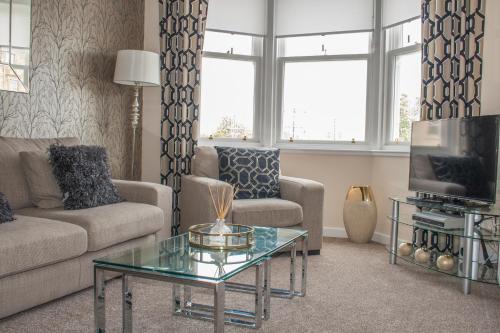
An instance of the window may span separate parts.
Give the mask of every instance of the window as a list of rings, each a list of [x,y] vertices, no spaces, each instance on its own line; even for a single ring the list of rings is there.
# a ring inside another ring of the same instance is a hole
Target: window
[[[386,99],[386,103],[388,111],[388,143],[409,143],[411,136],[411,122],[420,119],[420,112],[421,77],[420,24],[419,19],[405,23],[386,29],[386,53],[388,92]]]
[[[319,141],[332,143],[337,142],[361,142],[366,140],[366,121],[369,51],[371,33],[367,32],[278,38],[278,48],[279,86],[281,119],[279,131],[281,141]]]
[[[200,113],[200,131],[201,137],[215,139],[220,138],[243,139],[255,139],[257,135],[258,111],[260,107],[259,90],[255,87],[259,87],[262,49],[262,38],[246,35],[206,31],[204,45],[202,69],[202,79],[201,91],[202,109]]]

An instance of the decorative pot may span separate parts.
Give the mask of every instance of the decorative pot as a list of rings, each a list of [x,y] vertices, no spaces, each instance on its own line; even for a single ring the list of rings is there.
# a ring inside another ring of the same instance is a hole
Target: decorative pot
[[[438,268],[445,271],[449,271],[453,269],[455,262],[454,264],[454,259],[452,255],[446,254],[442,254],[444,255],[440,255],[436,261],[436,264]]]
[[[413,246],[412,243],[406,242],[404,242],[399,245],[399,254],[403,256],[407,256],[411,254],[413,250]]]
[[[428,248],[423,247],[418,249],[415,252],[415,259],[418,263],[425,264],[429,262],[431,256],[431,252],[426,249]]]
[[[343,209],[343,217],[345,229],[348,236],[351,241],[357,243],[366,243],[371,240],[376,226],[377,210],[374,196],[370,186],[351,186],[347,193]]]

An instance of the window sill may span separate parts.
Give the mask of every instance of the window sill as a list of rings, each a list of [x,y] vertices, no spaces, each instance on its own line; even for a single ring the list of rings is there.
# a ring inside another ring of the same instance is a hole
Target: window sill
[[[395,149],[374,149],[371,147],[363,145],[364,146],[348,147],[322,146],[304,145],[299,146],[289,145],[276,145],[283,153],[298,154],[315,154],[359,156],[376,156],[399,157],[409,157],[409,150]]]
[[[399,157],[409,157],[409,145],[398,145],[384,146],[383,149],[376,149],[369,145],[365,144],[345,144],[331,145],[323,144],[301,143],[276,143],[273,147],[279,148],[283,153],[298,154],[325,154],[340,155],[363,156],[376,156]],[[217,146],[242,147],[246,148],[253,147],[262,147],[262,144],[256,140],[249,140],[245,141],[241,140],[221,139],[216,139],[210,140],[205,138],[201,138],[198,143],[199,146]]]

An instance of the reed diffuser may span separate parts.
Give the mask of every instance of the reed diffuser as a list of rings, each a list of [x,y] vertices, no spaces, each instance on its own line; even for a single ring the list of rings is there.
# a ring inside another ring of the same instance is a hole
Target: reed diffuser
[[[210,229],[210,234],[218,234],[222,237],[213,237],[213,243],[221,243],[225,242],[225,238],[221,235],[231,233],[232,229],[225,224],[225,220],[228,213],[231,207],[233,198],[238,191],[234,186],[229,187],[226,186],[222,187],[217,187],[212,190],[212,187],[209,187],[209,190],[216,214],[216,221]]]

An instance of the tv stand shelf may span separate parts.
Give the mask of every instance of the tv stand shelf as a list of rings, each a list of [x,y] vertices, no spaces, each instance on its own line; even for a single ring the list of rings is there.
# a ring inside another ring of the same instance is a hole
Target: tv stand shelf
[[[497,218],[500,217],[500,207],[495,206],[487,207],[474,207],[450,205],[435,201],[424,201],[406,198],[397,198],[391,197],[392,205],[392,215],[387,217],[391,224],[390,242],[388,248],[390,264],[396,264],[398,259],[438,272],[463,279],[463,294],[471,294],[471,281],[500,285],[500,271],[498,267],[498,258],[500,258],[500,226],[497,222]],[[463,217],[465,227],[458,229],[445,229],[420,223],[413,220],[411,210],[413,206],[413,211],[436,210]],[[398,254],[399,243],[400,233],[405,229],[412,233],[411,252],[407,255]],[[448,254],[453,255],[454,265],[452,269],[448,270],[440,269],[435,260],[442,254]],[[417,262],[415,253],[419,247],[428,248],[430,253],[430,259],[426,262]],[[410,212],[400,213],[400,205],[405,205]]]

